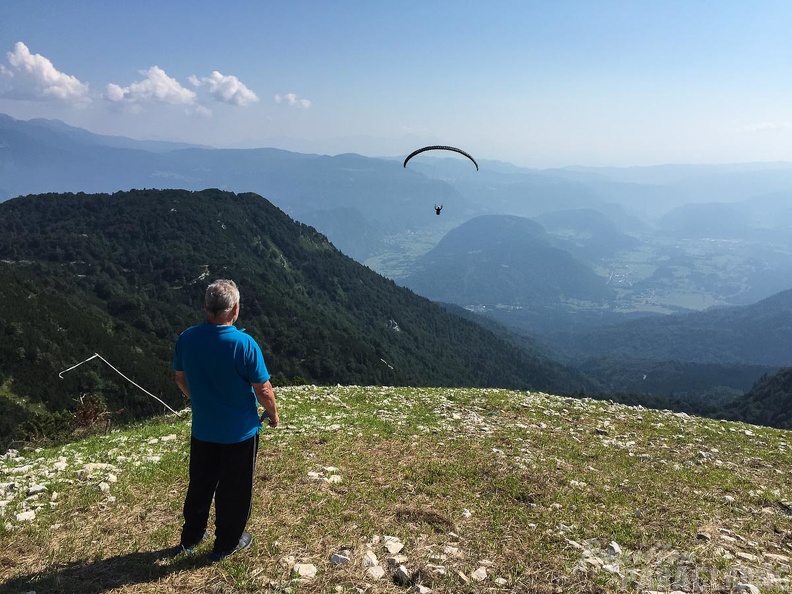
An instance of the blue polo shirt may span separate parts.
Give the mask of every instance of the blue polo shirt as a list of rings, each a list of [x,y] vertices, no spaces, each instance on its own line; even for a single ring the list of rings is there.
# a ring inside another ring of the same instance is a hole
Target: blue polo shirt
[[[251,384],[267,382],[270,378],[261,350],[255,340],[232,325],[219,326],[205,322],[189,328],[182,333],[176,343],[173,361],[173,370],[185,372],[192,408],[192,436],[202,441],[217,443],[238,443],[255,435],[261,426],[257,410],[257,401]]]

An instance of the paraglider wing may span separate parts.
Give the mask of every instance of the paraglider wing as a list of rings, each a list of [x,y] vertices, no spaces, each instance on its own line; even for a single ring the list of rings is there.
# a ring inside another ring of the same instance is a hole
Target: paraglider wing
[[[475,166],[477,171],[479,168],[477,163],[471,155],[461,149],[449,146],[436,145],[428,146],[416,150],[405,158],[403,165],[406,169],[407,162],[415,156],[426,151],[435,150],[444,150],[458,153],[468,158]]]

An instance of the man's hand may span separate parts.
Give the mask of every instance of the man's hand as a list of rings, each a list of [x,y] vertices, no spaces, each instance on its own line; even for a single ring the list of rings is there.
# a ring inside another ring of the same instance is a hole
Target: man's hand
[[[260,420],[262,424],[266,422],[270,427],[276,427],[279,423],[273,420],[266,408],[261,415]]]

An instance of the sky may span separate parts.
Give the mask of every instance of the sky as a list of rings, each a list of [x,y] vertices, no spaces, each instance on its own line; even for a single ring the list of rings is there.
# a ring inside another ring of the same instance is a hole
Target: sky
[[[352,152],[373,156],[401,156],[424,144],[447,144],[462,147],[480,160],[494,159],[534,168],[569,166],[629,166],[674,163],[717,163],[792,161],[792,6],[788,0],[491,0],[297,0],[281,1],[135,0],[1,0],[0,5],[0,113],[19,119],[52,118],[101,134],[193,143],[222,148],[278,147],[301,152],[332,154]]]

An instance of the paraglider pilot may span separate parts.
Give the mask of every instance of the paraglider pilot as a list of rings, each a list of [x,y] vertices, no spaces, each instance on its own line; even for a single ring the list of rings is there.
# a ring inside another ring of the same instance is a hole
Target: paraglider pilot
[[[434,207],[436,211],[436,215],[440,215],[443,205],[442,204],[439,206],[435,205]]]

